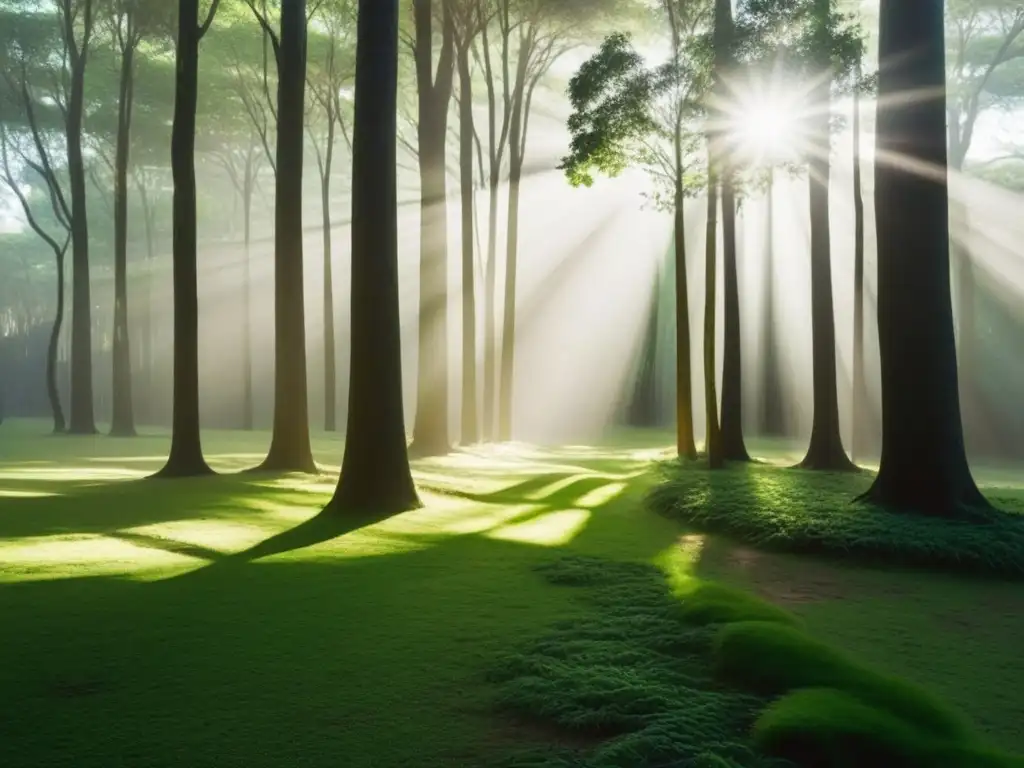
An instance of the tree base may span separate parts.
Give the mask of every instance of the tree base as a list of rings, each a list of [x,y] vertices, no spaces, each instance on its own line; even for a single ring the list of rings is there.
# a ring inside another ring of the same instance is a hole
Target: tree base
[[[180,479],[215,476],[217,474],[201,457],[197,459],[183,460],[169,460],[167,464],[149,479]]]
[[[840,451],[831,453],[809,452],[795,468],[812,471],[844,472],[857,473],[863,471],[848,456],[845,452]]]
[[[893,513],[915,515],[982,524],[991,523],[1006,517],[1006,513],[992,506],[972,481],[959,488],[942,487],[936,483],[924,484],[897,484],[888,480],[880,473],[869,490],[855,499],[855,503],[862,503],[881,507]]]
[[[324,515],[359,521],[369,524],[380,521],[389,517],[424,507],[413,486],[408,489],[391,485],[365,485],[357,481],[349,485],[341,480],[332,499],[323,509]]]
[[[133,438],[138,437],[138,434],[134,427],[131,426],[127,427],[112,427],[108,435],[115,438]]]
[[[246,473],[257,474],[288,474],[292,473],[314,475],[320,474],[320,470],[311,456],[300,460],[294,457],[281,457],[270,455],[258,466],[243,471]]]

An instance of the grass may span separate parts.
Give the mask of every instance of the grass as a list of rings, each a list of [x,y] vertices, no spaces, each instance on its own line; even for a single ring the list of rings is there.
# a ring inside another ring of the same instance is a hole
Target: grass
[[[1024,764],[1024,759],[990,749],[962,716],[917,686],[883,674],[812,638],[800,626],[797,618],[748,596],[704,584],[676,596],[662,572],[652,566],[574,558],[545,566],[542,570],[552,583],[586,588],[594,613],[566,621],[521,652],[507,657],[494,673],[503,684],[500,703],[516,715],[560,729],[576,741],[594,740],[589,747],[541,756],[531,752],[512,760],[512,765],[593,768],[652,768],[668,765],[750,766],[791,765],[839,768],[868,765],[968,768],[981,765],[1005,768]],[[738,598],[731,610],[718,612],[720,620],[707,624],[708,612],[687,610],[690,603],[724,605],[732,594]]]
[[[160,466],[169,442],[161,433],[133,440],[46,437],[44,423],[10,422],[0,427],[0,717],[0,764],[14,766],[144,764],[150,766],[482,766],[531,743],[545,749],[595,745],[594,739],[495,715],[492,705],[502,685],[483,676],[496,659],[565,621],[596,620],[603,608],[550,581],[600,582],[585,558],[656,564],[682,584],[695,574],[733,584],[696,593],[673,609],[698,635],[710,623],[794,615],[813,636],[847,649],[889,675],[909,677],[962,708],[1001,748],[1024,750],[1024,664],[1018,650],[1024,627],[1024,599],[1017,585],[981,584],[918,572],[904,573],[841,567],[800,558],[739,551],[724,539],[682,531],[677,523],[643,509],[642,500],[652,485],[648,462],[666,457],[669,440],[650,434],[621,434],[601,445],[551,449],[524,446],[464,452],[413,466],[426,507],[365,527],[314,521],[333,486],[342,447],[338,438],[317,434],[313,448],[325,474],[313,477],[233,475],[167,484],[142,480]],[[224,473],[258,464],[269,442],[268,434],[210,433],[203,436],[212,465]],[[733,597],[752,587],[747,578],[790,612],[737,608]],[[826,566],[841,585],[825,599],[788,599],[791,594],[816,589]],[[559,565],[569,555],[582,564],[574,576]],[[709,756],[692,765],[722,765]]]
[[[650,505],[661,513],[704,531],[722,533],[761,549],[828,555],[890,565],[895,563],[1024,579],[1024,489],[999,487],[986,489],[993,502],[1006,511],[983,524],[897,513],[875,506],[851,502],[871,485],[870,474],[824,473],[790,469],[763,463],[733,466],[712,474],[694,464],[664,463],[663,482],[650,494]]]

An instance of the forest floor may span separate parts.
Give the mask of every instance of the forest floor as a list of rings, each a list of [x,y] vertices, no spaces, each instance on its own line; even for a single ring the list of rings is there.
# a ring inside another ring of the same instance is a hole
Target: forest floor
[[[918,682],[963,710],[996,745],[1024,753],[1024,590],[1017,584],[914,571],[867,568],[804,557],[760,553],[711,536],[694,534],[644,508],[643,497],[657,479],[649,464],[671,455],[666,435],[624,432],[598,445],[552,449],[521,446],[473,450],[414,464],[425,507],[363,528],[310,522],[332,493],[343,444],[336,437],[315,436],[315,452],[325,471],[319,478],[228,475],[191,481],[143,481],[161,465],[169,443],[164,435],[125,439],[43,437],[43,422],[9,422],[0,427],[0,663],[0,766],[264,766],[283,765],[407,766],[475,765],[546,734],[492,714],[493,688],[481,680],[490,660],[583,608],[537,575],[534,567],[570,554],[655,562],[678,578],[712,578],[749,588],[800,615],[811,632],[887,672]],[[228,473],[259,463],[268,435],[223,432],[203,436],[213,467]],[[1024,493],[1003,470],[979,470],[979,480],[1007,494]],[[753,445],[753,450],[784,461],[783,448]]]

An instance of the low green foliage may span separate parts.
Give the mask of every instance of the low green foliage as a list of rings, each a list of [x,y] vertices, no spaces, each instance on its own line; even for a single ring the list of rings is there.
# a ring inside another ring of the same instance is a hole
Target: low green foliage
[[[765,549],[836,555],[892,565],[920,566],[1022,578],[1024,575],[1024,495],[993,495],[993,500],[1006,511],[982,523],[898,513],[867,504],[854,503],[854,499],[871,484],[869,474],[823,473],[758,464],[736,466],[712,473],[697,465],[662,464],[663,482],[650,493],[649,503],[657,512],[707,531],[720,532]]]
[[[668,765],[720,767],[801,765],[840,768],[869,765],[937,767],[1018,766],[1020,758],[988,751],[965,720],[931,695],[913,685],[878,673],[803,633],[790,615],[743,593],[717,585],[703,585],[679,597],[673,595],[662,573],[651,566],[575,557],[545,564],[540,570],[550,583],[586,588],[591,613],[563,622],[519,653],[506,657],[493,673],[500,684],[500,707],[536,724],[554,726],[564,740],[589,739],[591,747],[519,754],[509,764],[521,768],[642,768]]]

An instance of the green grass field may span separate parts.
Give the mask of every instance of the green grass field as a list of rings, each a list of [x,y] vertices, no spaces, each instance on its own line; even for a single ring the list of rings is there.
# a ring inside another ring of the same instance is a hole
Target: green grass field
[[[630,433],[591,447],[481,449],[414,464],[425,507],[364,528],[310,522],[332,491],[342,448],[339,440],[317,435],[314,448],[325,474],[312,478],[237,475],[177,482],[143,480],[160,466],[168,444],[165,435],[128,440],[47,437],[43,423],[9,422],[0,427],[0,759],[0,766],[231,766],[310,765],[381,766],[478,765],[550,735],[493,713],[494,687],[483,680],[491,660],[586,608],[539,576],[535,567],[573,554],[654,562],[681,582],[694,575],[738,583],[784,605],[803,617],[812,632],[883,669],[922,684],[961,708],[999,746],[1024,752],[1024,660],[1018,650],[1024,631],[1024,587],[915,572],[869,569],[792,556],[762,554],[693,532],[643,508],[643,498],[657,479],[649,464],[671,454],[665,435]],[[227,473],[258,463],[269,439],[266,434],[211,433],[204,438],[212,466]]]

